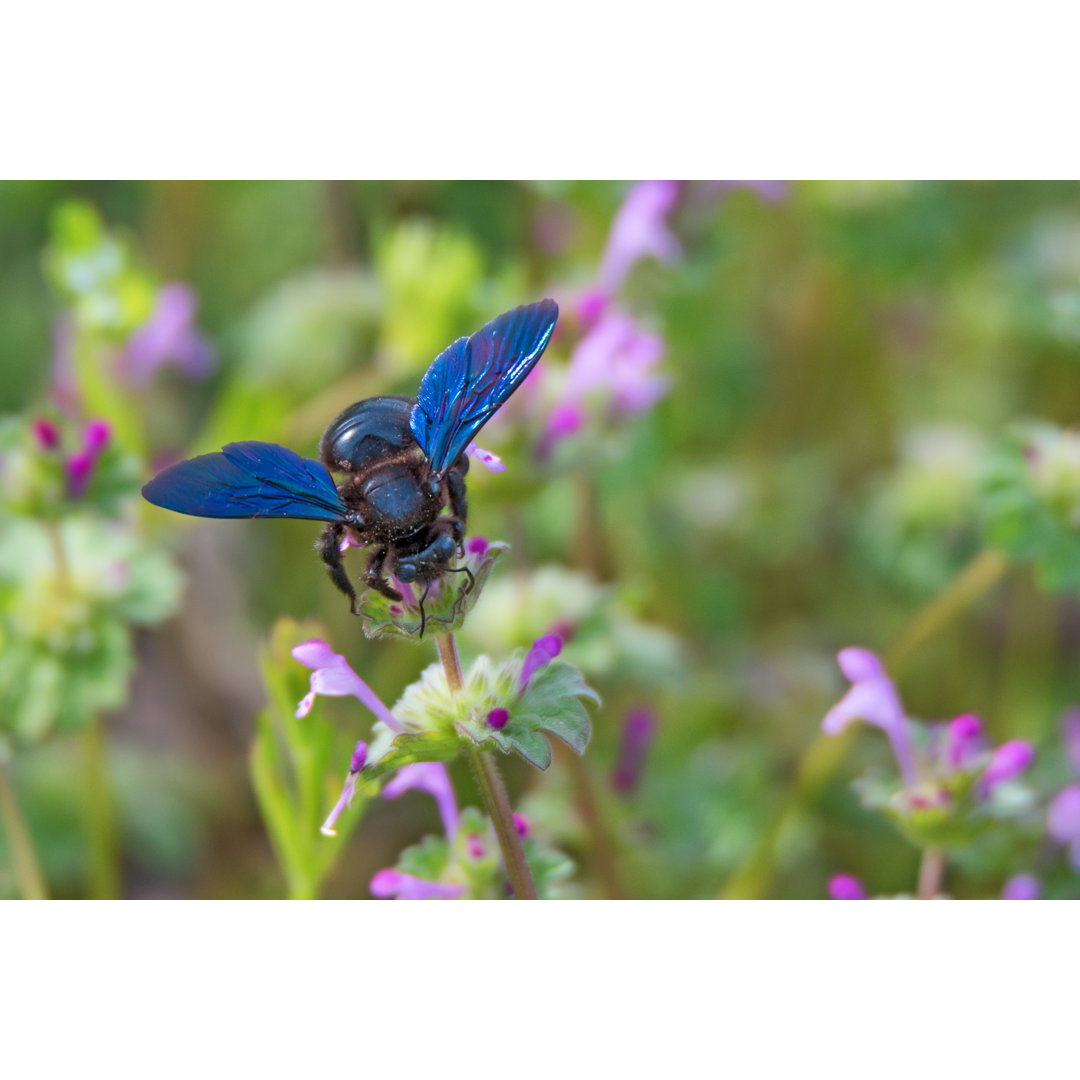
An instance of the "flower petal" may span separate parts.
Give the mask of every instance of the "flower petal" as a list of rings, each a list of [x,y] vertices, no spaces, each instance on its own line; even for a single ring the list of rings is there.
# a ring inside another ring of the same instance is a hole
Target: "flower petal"
[[[437,804],[447,837],[452,840],[456,834],[458,826],[458,807],[447,768],[441,762],[418,762],[402,767],[383,788],[381,793],[385,798],[396,799],[409,790],[419,790],[431,795]]]
[[[377,871],[370,884],[371,894],[378,898],[394,898],[404,900],[448,899],[457,899],[464,895],[465,889],[464,885],[429,881],[389,868]]]

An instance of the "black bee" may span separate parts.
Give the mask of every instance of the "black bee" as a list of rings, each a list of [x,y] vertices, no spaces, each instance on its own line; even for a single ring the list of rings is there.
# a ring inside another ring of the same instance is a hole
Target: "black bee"
[[[316,546],[336,586],[349,598],[353,613],[358,613],[357,595],[341,561],[344,541],[374,548],[362,581],[393,601],[402,597],[386,575],[431,587],[461,549],[467,522],[465,478],[468,468],[466,449],[481,428],[521,384],[545,350],[559,315],[556,303],[548,299],[501,314],[471,336],[453,342],[432,362],[421,382],[417,397],[385,396],[366,399],[349,406],[328,427],[320,440],[320,463],[276,444],[250,441],[229,444],[220,452],[197,457],[167,468],[141,489],[150,503],[181,513],[212,518],[297,518],[328,522]],[[327,470],[346,474],[337,486]]]

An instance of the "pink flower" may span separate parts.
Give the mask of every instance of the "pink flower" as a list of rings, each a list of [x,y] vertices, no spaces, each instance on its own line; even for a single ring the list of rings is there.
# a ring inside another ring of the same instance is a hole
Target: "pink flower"
[[[844,697],[829,710],[822,722],[822,730],[829,735],[839,735],[854,721],[864,721],[880,728],[889,738],[904,784],[911,785],[917,781],[917,773],[910,735],[896,687],[888,676],[880,659],[871,651],[860,648],[845,648],[838,653],[838,663],[842,672],[851,682],[852,686]]]
[[[1023,740],[1012,740],[996,748],[990,761],[980,780],[981,793],[985,797],[998,785],[1012,778],[1029,767],[1034,760],[1035,752],[1031,744]]]
[[[502,459],[493,453],[477,446],[476,442],[470,442],[466,448],[465,453],[479,461],[489,472],[500,473],[505,471],[506,467]]]
[[[626,795],[633,792],[639,785],[646,756],[654,737],[657,724],[655,713],[650,708],[641,707],[630,710],[623,722],[617,762],[612,775],[612,784],[616,791]]]
[[[831,878],[828,887],[828,892],[831,899],[838,900],[867,900],[868,895],[864,886],[860,880],[854,876],[841,874]]]
[[[150,317],[128,340],[121,362],[121,369],[136,383],[146,383],[160,367],[174,366],[191,379],[205,376],[211,368],[213,355],[209,342],[194,328],[197,302],[193,289],[183,283],[168,283],[159,290],[155,307]]]
[[[679,197],[679,184],[675,181],[644,181],[635,184],[628,193],[613,220],[599,273],[599,285],[610,295],[616,292],[633,266],[643,258],[653,258],[662,263],[670,263],[680,255],[681,249],[677,239],[669,227],[667,220]]]
[[[389,868],[376,872],[369,886],[373,896],[383,899],[392,898],[403,900],[455,899],[461,898],[465,893],[464,885],[430,881]]]
[[[402,767],[382,789],[383,798],[395,799],[411,789],[425,792],[433,797],[439,810],[447,837],[452,840],[456,834],[458,826],[458,807],[446,766],[439,762],[419,762]]]
[[[1041,895],[1041,882],[1032,875],[1021,874],[1011,877],[1005,884],[1002,891],[1002,900],[1038,900]]]
[[[380,720],[395,732],[402,731],[401,725],[377,696],[351,667],[342,655],[334,653],[327,643],[319,639],[313,639],[296,646],[292,651],[293,657],[312,670],[309,693],[299,702],[295,716],[300,719],[308,715],[318,694],[329,696],[356,696]]]

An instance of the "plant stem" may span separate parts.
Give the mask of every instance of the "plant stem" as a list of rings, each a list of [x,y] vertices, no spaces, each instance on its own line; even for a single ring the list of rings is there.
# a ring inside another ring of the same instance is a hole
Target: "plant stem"
[[[946,865],[946,857],[944,851],[939,848],[928,848],[923,851],[919,869],[917,892],[917,898],[925,900],[935,898],[941,891],[943,884]]]
[[[813,802],[840,766],[855,736],[854,730],[850,728],[839,736],[818,735],[805,750],[797,766],[794,782],[771,820],[755,850],[730,878],[720,894],[725,899],[749,899],[763,897],[772,879],[776,848],[783,829],[799,809]],[[1007,559],[997,551],[986,550],[975,557],[950,583],[911,618],[885,653],[886,665],[895,677],[901,672],[920,648],[939,634],[1001,580],[1008,566]]]
[[[4,766],[0,763],[0,814],[11,850],[16,880],[23,898],[29,900],[43,900],[49,898],[46,884],[35,852],[30,834],[20,809],[13,786]]]
[[[83,736],[84,789],[87,837],[89,850],[90,896],[95,899],[115,899],[120,895],[119,862],[115,818],[110,796],[104,727],[96,716]]]
[[[504,862],[516,899],[537,899],[535,886],[513,818],[513,812],[501,774],[493,757],[475,746],[467,744],[467,751],[485,807],[494,825]],[[436,641],[451,692],[458,695],[463,687],[463,675],[455,640],[451,634],[436,634]]]

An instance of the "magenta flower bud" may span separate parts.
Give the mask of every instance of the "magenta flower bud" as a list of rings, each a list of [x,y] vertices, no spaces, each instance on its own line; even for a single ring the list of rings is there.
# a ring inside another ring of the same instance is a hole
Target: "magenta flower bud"
[[[568,620],[558,620],[550,626],[548,633],[557,636],[562,641],[564,645],[573,638],[576,628],[573,623]]]
[[[979,751],[982,741],[982,722],[975,714],[964,714],[953,719],[948,725],[946,740],[946,756],[949,767],[956,769],[965,767]]]
[[[499,730],[503,729],[506,725],[509,719],[509,713],[507,709],[499,707],[492,710],[487,714],[486,721],[487,725],[494,729]]]
[[[868,898],[867,892],[861,881],[854,876],[841,874],[831,878],[828,887],[828,892],[831,899],[838,900],[864,900]]]
[[[45,451],[51,451],[58,448],[60,441],[60,435],[56,424],[46,418],[36,418],[32,424],[32,432],[41,449]]]
[[[557,635],[547,634],[534,641],[525,659],[521,672],[519,683],[520,692],[524,693],[536,671],[545,666],[560,654],[562,647],[562,641]]]
[[[485,853],[485,848],[482,840],[480,836],[474,833],[469,835],[466,839],[466,846],[469,857],[475,859],[480,859],[484,857]]]
[[[651,709],[643,707],[631,710],[624,719],[617,762],[612,775],[612,787],[624,795],[633,792],[639,785],[647,752],[654,738],[657,722],[655,714]]]
[[[519,836],[523,839],[527,837],[531,830],[528,820],[524,815],[515,812],[512,817],[515,828]]]
[[[474,536],[467,539],[465,543],[465,547],[467,554],[482,557],[486,554],[489,544],[486,538],[482,536]]]
[[[85,450],[70,455],[65,464],[67,479],[67,491],[70,498],[77,499],[82,497],[86,490],[95,467],[96,461],[95,455]]]
[[[1002,892],[1002,900],[1039,900],[1041,895],[1041,883],[1038,878],[1027,874],[1020,874],[1012,877],[1005,883]]]
[[[90,421],[85,427],[83,433],[83,445],[85,450],[92,454],[98,454],[106,447],[111,437],[111,428],[107,421],[99,419]]]
[[[393,898],[404,900],[457,899],[465,894],[465,885],[429,881],[391,868],[387,868],[376,872],[370,884],[370,889],[373,896],[382,899]]]
[[[982,776],[980,786],[984,797],[990,793],[995,786],[1012,778],[1029,767],[1034,759],[1034,749],[1031,744],[1024,740],[1013,740],[998,747],[994,752],[990,762]]]
[[[352,756],[350,762],[350,772],[355,773],[362,771],[366,762],[367,752],[367,744],[362,740],[357,742]]]
[[[549,416],[546,429],[546,437],[550,444],[579,431],[584,424],[585,414],[581,406],[574,403],[563,403],[555,407]]]

